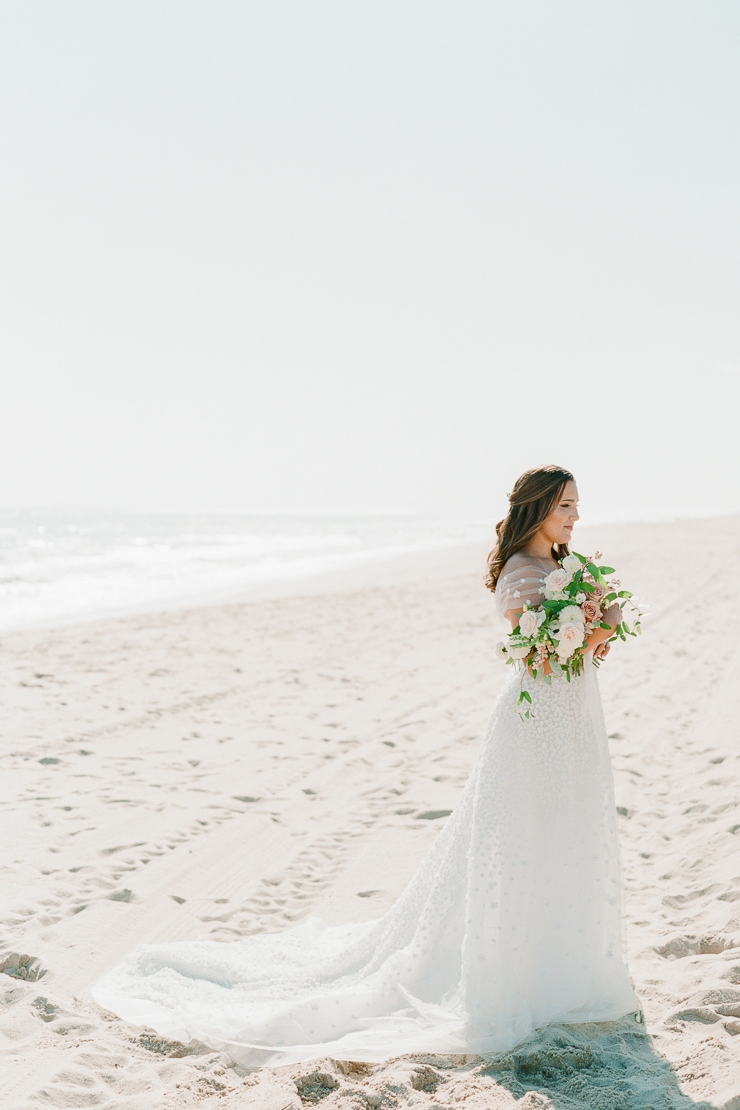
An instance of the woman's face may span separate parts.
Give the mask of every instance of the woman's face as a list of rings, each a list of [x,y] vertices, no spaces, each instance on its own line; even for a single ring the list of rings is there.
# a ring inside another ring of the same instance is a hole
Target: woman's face
[[[540,527],[539,531],[550,544],[570,544],[573,528],[579,518],[578,507],[578,492],[575,482],[569,481],[565,486],[558,501],[546,519]]]

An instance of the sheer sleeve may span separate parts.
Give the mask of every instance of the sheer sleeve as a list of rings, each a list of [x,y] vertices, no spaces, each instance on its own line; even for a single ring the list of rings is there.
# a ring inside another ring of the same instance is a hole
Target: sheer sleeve
[[[543,581],[547,573],[527,556],[517,553],[506,562],[496,587],[495,596],[499,611],[504,618],[508,611],[522,608],[527,600],[534,607],[541,605],[544,595]]]

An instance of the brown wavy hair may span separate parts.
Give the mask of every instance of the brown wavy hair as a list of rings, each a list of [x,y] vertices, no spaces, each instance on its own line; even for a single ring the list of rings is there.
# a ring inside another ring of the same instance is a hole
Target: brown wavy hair
[[[501,572],[508,559],[526,545],[549,515],[559,499],[566,484],[574,479],[572,474],[564,468],[554,465],[548,465],[527,470],[518,478],[509,497],[510,506],[506,517],[496,525],[497,543],[488,556],[488,571],[484,584],[494,592]],[[552,550],[553,557],[558,560],[570,553],[567,544],[554,544]]]

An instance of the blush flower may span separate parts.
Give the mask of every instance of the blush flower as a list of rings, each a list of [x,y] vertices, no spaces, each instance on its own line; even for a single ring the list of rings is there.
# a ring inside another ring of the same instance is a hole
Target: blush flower
[[[536,615],[533,610],[526,610],[520,615],[519,622],[519,627],[521,635],[528,637],[532,636],[538,627]]]
[[[558,644],[557,653],[559,662],[563,663],[569,659],[578,648],[583,644],[584,638],[584,627],[579,621],[562,625],[557,635]]]
[[[538,611],[531,609],[527,609],[521,615],[519,621],[519,627],[521,635],[528,637],[532,637],[546,618],[546,612],[543,610]]]
[[[588,622],[593,622],[599,619],[601,612],[599,604],[592,596],[583,603],[581,607],[581,611],[584,619]]]
[[[549,573],[544,580],[545,593],[549,600],[561,594],[565,587],[570,581],[572,576],[565,570],[561,567]]]

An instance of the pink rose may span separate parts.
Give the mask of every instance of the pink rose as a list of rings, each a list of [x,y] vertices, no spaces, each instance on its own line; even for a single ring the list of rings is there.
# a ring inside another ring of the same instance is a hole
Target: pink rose
[[[597,601],[592,594],[581,606],[581,610],[586,621],[591,622],[598,620],[601,614],[600,604]]]
[[[571,580],[572,575],[561,567],[549,573],[545,578],[544,582],[546,597],[551,598],[557,594],[561,593]]]
[[[541,621],[539,621],[536,611],[531,610],[524,610],[520,616],[519,621],[519,627],[521,635],[529,638],[535,634]]]
[[[563,663],[573,654],[575,650],[581,646],[584,640],[584,627],[579,623],[569,623],[564,626],[557,635],[558,645],[557,653],[559,661]]]
[[[594,590],[590,592],[589,599],[599,602],[606,596],[606,590],[602,585],[597,583],[594,587]]]

